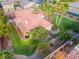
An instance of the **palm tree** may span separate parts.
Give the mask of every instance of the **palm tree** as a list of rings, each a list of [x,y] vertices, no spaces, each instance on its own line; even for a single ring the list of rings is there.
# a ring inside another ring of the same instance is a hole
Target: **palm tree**
[[[52,19],[53,14],[56,12],[57,13],[56,22],[55,24],[58,28],[64,15],[68,9],[69,1],[70,0],[66,0],[63,4],[61,0],[49,0],[51,1],[47,0],[44,0],[44,4],[43,2],[41,9],[44,11],[45,15],[47,15],[49,19]],[[59,20],[59,15],[58,14],[62,15],[61,16]],[[50,2],[50,3],[49,4],[49,2]]]
[[[61,2],[61,0],[57,1],[55,5],[54,11],[57,13],[57,17],[56,17],[56,24],[59,27],[60,24],[62,19],[64,15],[67,12],[68,9],[69,1],[66,0],[65,2]],[[61,16],[60,19],[58,18],[59,15]],[[60,14],[58,15],[58,14]]]
[[[51,4],[50,6],[48,2],[50,1],[48,0],[44,0],[44,2],[41,6],[41,10],[44,11],[44,12],[48,19],[52,19],[51,18],[53,13],[53,11]],[[49,20],[49,21],[50,21],[51,20]]]

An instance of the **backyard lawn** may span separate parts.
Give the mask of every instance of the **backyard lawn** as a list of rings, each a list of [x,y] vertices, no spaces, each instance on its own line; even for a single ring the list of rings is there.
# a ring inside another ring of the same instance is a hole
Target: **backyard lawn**
[[[10,23],[11,26],[9,30],[12,41],[14,50],[14,53],[17,54],[28,55],[28,56],[32,55],[35,50],[35,49],[37,45],[38,44],[34,42],[30,39],[22,40],[20,39],[12,25]]]

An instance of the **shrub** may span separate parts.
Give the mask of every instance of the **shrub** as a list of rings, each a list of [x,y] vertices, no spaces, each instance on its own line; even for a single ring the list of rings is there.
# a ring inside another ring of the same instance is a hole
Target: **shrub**
[[[13,59],[13,53],[7,50],[4,50],[0,52],[0,59]]]
[[[46,42],[42,42],[38,45],[37,50],[37,51],[42,58],[47,56],[47,55],[51,53],[51,46]]]
[[[48,37],[48,31],[42,27],[38,27],[34,29],[33,29],[30,34],[30,37],[35,40],[43,40]]]

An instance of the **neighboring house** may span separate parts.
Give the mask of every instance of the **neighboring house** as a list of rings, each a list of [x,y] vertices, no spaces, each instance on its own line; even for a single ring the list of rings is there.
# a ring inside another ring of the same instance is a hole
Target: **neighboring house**
[[[72,2],[74,3],[70,3],[69,6],[75,8],[79,8],[79,2]]]
[[[36,3],[33,1],[25,0],[21,0],[19,4],[22,8],[26,8],[33,7],[33,5]]]
[[[79,56],[79,44],[77,46],[73,43],[73,41],[68,41],[54,51],[43,59],[79,59],[78,56]],[[73,52],[73,50],[75,51]],[[76,46],[76,47],[75,46]],[[75,48],[74,48],[75,47]],[[74,52],[75,52],[75,53]],[[78,52],[78,53],[77,52]],[[73,53],[73,54],[72,54]]]
[[[79,2],[73,2],[75,3],[70,3],[69,6],[69,12],[68,10],[69,14],[70,15],[74,17],[79,17]]]
[[[38,1],[39,0],[32,0],[34,1],[28,0],[3,0],[2,5],[5,15],[9,16],[13,14],[15,9],[18,9],[18,7],[21,7],[19,9],[22,9],[29,8],[37,5],[38,7],[38,3],[36,2],[40,2],[41,4],[42,0]],[[1,4],[0,3],[0,5],[1,5]]]
[[[63,49],[67,49],[67,48],[64,48],[66,45],[68,45],[68,42],[67,42],[58,48],[60,47],[44,58],[44,59],[64,59],[66,54],[66,51],[64,51]],[[69,48],[69,47],[68,48]]]
[[[41,26],[48,30],[51,30],[52,26],[53,25],[44,18],[44,14],[42,12],[34,13],[32,9],[30,8],[28,9],[24,9],[15,11],[15,18],[13,19],[14,25],[17,29],[17,30],[23,39],[24,38],[30,35],[27,34],[33,29],[39,26]]]
[[[5,15],[9,16],[13,14],[15,9],[15,8],[19,7],[23,9],[28,8],[35,6],[38,6],[40,2],[41,4],[42,2],[42,0],[3,0],[2,5]],[[1,4],[0,3],[0,5],[1,5]]]
[[[44,0],[35,0],[36,3],[40,4],[44,2]]]
[[[79,43],[78,46],[77,44],[73,50],[71,50],[71,51],[66,57],[65,59],[79,59]]]
[[[5,15],[7,16],[11,16],[13,14],[14,10],[14,1],[12,0],[3,0],[2,5],[4,12]]]
[[[20,0],[19,5],[23,8],[27,8],[32,7],[36,5],[38,6],[39,4],[43,3],[43,0]]]

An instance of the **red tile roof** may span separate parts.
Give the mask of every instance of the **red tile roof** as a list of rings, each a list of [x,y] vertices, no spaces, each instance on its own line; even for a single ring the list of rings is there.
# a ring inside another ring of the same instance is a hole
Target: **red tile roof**
[[[75,50],[72,51],[67,55],[65,59],[79,59],[79,52]]]
[[[79,46],[78,48],[79,45],[77,45],[66,57],[65,59],[79,59]]]
[[[25,9],[21,10],[15,11],[15,18],[13,20],[22,32],[26,32],[31,31],[29,30],[36,28],[34,27],[40,26],[45,27],[43,28],[47,29],[52,27],[52,24],[45,19],[44,18],[44,14],[42,12],[36,13],[38,14],[33,13],[32,9]]]

